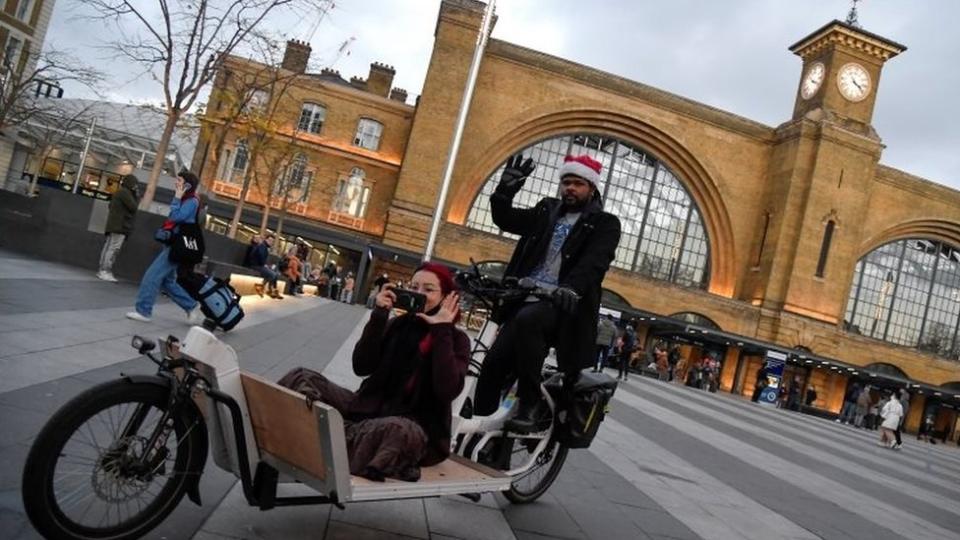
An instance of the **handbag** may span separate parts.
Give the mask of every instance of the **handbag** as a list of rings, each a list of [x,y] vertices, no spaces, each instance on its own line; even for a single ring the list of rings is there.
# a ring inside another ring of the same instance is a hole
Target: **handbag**
[[[164,225],[156,230],[154,234],[154,239],[158,242],[162,244],[169,245],[171,240],[172,234],[172,227],[167,227],[166,222]]]
[[[205,246],[202,229],[197,223],[181,223],[171,237],[169,245],[170,247],[169,260],[180,265],[195,265],[202,262],[205,250]]]

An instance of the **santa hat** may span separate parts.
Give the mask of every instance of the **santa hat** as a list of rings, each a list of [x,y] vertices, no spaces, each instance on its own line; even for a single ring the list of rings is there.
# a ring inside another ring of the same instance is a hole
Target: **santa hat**
[[[595,188],[599,187],[601,180],[601,174],[602,164],[588,155],[583,155],[577,156],[569,155],[564,158],[564,162],[559,171],[559,175],[561,180],[568,175],[573,175],[581,178],[591,183]]]

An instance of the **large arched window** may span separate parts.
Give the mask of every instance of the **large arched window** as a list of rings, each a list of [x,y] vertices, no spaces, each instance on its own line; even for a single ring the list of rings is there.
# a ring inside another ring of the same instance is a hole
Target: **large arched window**
[[[906,346],[916,347],[949,358],[960,359],[960,252],[957,247],[938,241],[923,239],[904,239],[880,246],[859,260],[856,266],[845,316],[845,324],[848,331]]]
[[[620,217],[622,228],[621,240],[612,266],[687,286],[706,288],[709,281],[709,243],[699,210],[682,184],[666,166],[640,149],[620,140],[596,135],[577,134],[562,136],[542,141],[522,150],[523,154],[533,158],[538,166],[514,201],[517,207],[532,207],[544,196],[557,196],[559,191],[558,170],[567,154],[588,154],[603,163],[603,184],[600,188],[604,199],[604,209]],[[489,207],[489,198],[496,186],[502,171],[502,165],[487,179],[472,205],[467,221],[469,227],[512,238],[509,234],[502,233],[492,220]]]

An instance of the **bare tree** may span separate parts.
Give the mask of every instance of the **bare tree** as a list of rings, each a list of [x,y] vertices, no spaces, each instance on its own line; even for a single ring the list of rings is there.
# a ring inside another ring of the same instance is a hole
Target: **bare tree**
[[[263,161],[267,170],[282,170],[285,165],[273,162],[277,156],[264,156],[280,149],[280,161],[286,161],[286,141],[292,136],[281,133],[289,130],[289,112],[282,107],[289,105],[285,98],[288,90],[296,81],[299,74],[284,69],[279,65],[280,46],[277,41],[262,36],[258,43],[259,61],[251,61],[237,58],[224,65],[235,69],[222,71],[223,80],[219,81],[211,96],[212,109],[206,111],[204,118],[208,125],[208,141],[213,145],[213,158],[218,167],[223,166],[220,162],[228,135],[233,135],[237,141],[243,141],[247,156],[241,189],[228,231],[228,237],[234,238],[239,227],[240,218],[253,181],[260,178],[256,174],[256,168]],[[274,137],[282,137],[285,141],[278,144]],[[270,206],[267,200],[264,211],[268,214]]]
[[[76,0],[94,11],[93,18],[116,21],[120,37],[110,44],[117,54],[143,66],[162,85],[167,121],[158,144],[157,155],[165,155],[175,127],[181,116],[193,106],[201,92],[211,81],[226,58],[250,38],[253,32],[272,14],[287,8],[304,17],[326,13],[333,5],[333,0],[158,0],[154,3],[143,0]],[[155,160],[140,207],[145,208],[152,202],[163,164],[162,160]]]
[[[55,90],[67,83],[83,86],[96,91],[103,79],[103,73],[84,64],[71,55],[57,50],[48,50],[41,52],[29,51],[25,54],[13,54],[11,58],[4,58],[0,71],[0,131],[23,124],[37,116],[51,111],[51,101],[46,95],[46,88]]]

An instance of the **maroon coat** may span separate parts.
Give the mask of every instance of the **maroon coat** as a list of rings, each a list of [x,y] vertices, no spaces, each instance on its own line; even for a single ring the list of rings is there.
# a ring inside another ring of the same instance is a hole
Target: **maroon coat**
[[[450,323],[429,325],[430,349],[425,358],[398,358],[393,349],[386,345],[388,331],[397,319],[389,320],[389,311],[382,308],[375,308],[354,349],[352,358],[353,370],[358,376],[366,377],[349,406],[347,417],[353,420],[390,416],[407,416],[422,426],[429,439],[428,456],[420,462],[426,466],[437,463],[449,456],[450,442],[451,405],[462,389],[470,360],[470,341],[466,334]],[[405,380],[389,380],[392,373],[391,362],[419,362],[419,368]]]

